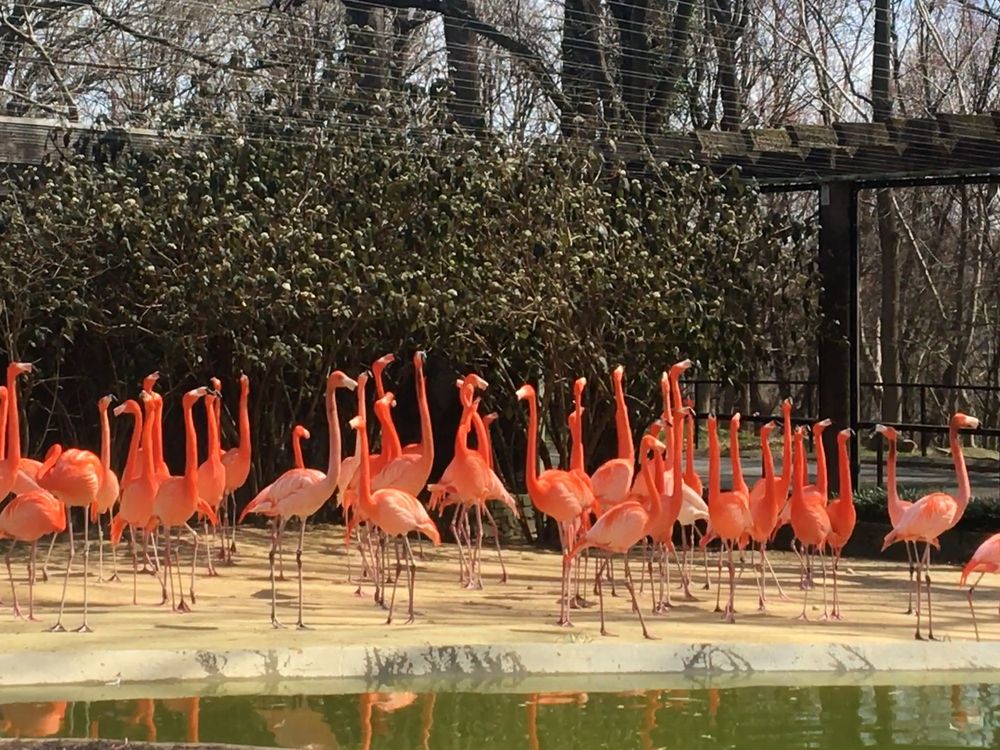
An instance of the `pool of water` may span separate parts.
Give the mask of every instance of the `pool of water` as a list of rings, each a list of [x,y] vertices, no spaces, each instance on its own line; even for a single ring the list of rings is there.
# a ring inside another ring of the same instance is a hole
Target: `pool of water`
[[[607,693],[432,693],[390,692],[330,695],[205,697],[78,702],[61,701],[0,704],[0,734],[6,737],[81,737],[178,742],[219,742],[319,750],[354,748],[372,750],[525,748],[529,750],[566,750],[692,748],[885,748],[998,747],[1000,736],[996,729],[1000,707],[1000,687],[991,683],[935,686],[749,687],[701,690],[659,690]]]

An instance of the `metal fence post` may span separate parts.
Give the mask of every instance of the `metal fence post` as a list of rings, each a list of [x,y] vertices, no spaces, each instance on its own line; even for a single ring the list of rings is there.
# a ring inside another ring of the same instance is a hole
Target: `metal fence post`
[[[926,404],[926,388],[922,384],[919,389],[920,417],[920,425],[927,425]],[[922,457],[926,457],[928,444],[927,433],[922,430],[920,434],[921,452]]]
[[[877,440],[876,455],[876,487],[883,487],[883,448],[884,440],[879,436]]]

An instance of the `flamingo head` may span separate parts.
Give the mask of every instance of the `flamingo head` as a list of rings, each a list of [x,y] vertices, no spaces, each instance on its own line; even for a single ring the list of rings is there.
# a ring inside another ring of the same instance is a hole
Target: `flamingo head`
[[[327,386],[333,388],[346,388],[350,390],[356,389],[362,376],[367,379],[366,374],[359,377],[358,381],[353,380],[343,372],[339,370],[334,370],[328,377]]]
[[[464,384],[470,385],[475,389],[485,390],[488,386],[488,383],[481,377],[475,373],[469,373],[464,379]]]
[[[620,384],[622,382],[624,374],[624,365],[619,365],[613,370],[612,374],[613,380],[616,384]]]
[[[372,370],[375,378],[380,382],[384,369],[390,364],[395,361],[395,357],[392,353],[388,353],[376,360],[372,365]]]
[[[151,392],[155,384],[160,377],[160,373],[158,371],[154,371],[145,377],[143,381],[143,391]]]
[[[31,373],[35,368],[33,364],[29,362],[13,362],[8,365],[8,376],[16,377],[25,373]]]
[[[113,414],[117,417],[124,413],[136,415],[140,414],[140,408],[138,402],[132,399],[129,399],[113,409]]]
[[[740,429],[741,419],[741,414],[737,410],[732,416],[730,420],[730,429],[738,431]]]
[[[832,424],[832,419],[826,418],[815,423],[813,427],[813,431],[816,435],[820,434],[828,427]]]
[[[574,382],[574,399],[578,402],[581,400],[583,391],[587,383],[587,379],[584,377],[579,377]]]
[[[208,388],[203,386],[191,390],[185,393],[182,399],[182,405],[185,407],[189,407],[208,394]]]
[[[849,438],[855,434],[853,428],[846,428],[839,431],[838,434],[838,442],[845,443]]]
[[[396,406],[396,401],[394,395],[391,391],[387,391],[384,396],[376,401],[376,403],[381,403],[387,409]]]
[[[250,384],[249,377],[245,374],[241,374],[239,380],[242,391],[249,392],[249,382]]]
[[[296,424],[293,429],[293,435],[301,439],[307,440],[311,438],[311,435],[308,429],[300,424]]]
[[[359,416],[355,416],[349,420],[349,426],[353,429],[357,431],[363,430],[365,427],[365,420]]]
[[[784,413],[790,415],[793,407],[793,402],[791,397],[786,397],[781,403],[781,408]]]
[[[898,436],[898,432],[894,427],[881,424],[877,424],[875,427],[875,431],[891,442],[895,442]]]
[[[529,384],[525,384],[518,389],[515,394],[518,400],[522,400],[535,399],[536,395],[534,387]]]
[[[112,394],[107,394],[99,399],[98,406],[101,411],[106,411],[112,401],[113,401],[117,398]]]
[[[427,358],[426,352],[422,350],[418,350],[414,355],[413,362],[414,366],[419,369],[422,368]]]
[[[776,427],[776,423],[772,420],[767,423],[761,427],[760,434],[762,439],[765,440],[769,439],[770,435]]]
[[[487,414],[482,417],[484,424],[488,427],[499,418],[499,414],[496,412],[492,412]]]
[[[211,389],[215,391],[217,395],[221,395],[221,380],[216,377],[211,377],[210,380]]]
[[[975,417],[967,415],[961,412],[956,412],[951,419],[951,425],[959,429],[978,429],[980,425],[980,420]]]
[[[689,359],[685,359],[672,365],[669,373],[675,377],[680,377],[680,375],[695,365],[693,361]]]
[[[642,437],[640,446],[641,454],[644,455],[648,452],[653,451],[658,451],[662,453],[666,451],[666,446],[653,435],[647,434]]]

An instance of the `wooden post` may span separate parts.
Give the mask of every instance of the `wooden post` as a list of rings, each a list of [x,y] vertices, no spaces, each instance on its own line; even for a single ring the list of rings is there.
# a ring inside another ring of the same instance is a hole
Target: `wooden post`
[[[819,337],[819,419],[830,418],[834,424],[826,431],[824,441],[829,469],[829,486],[831,494],[838,493],[839,485],[836,433],[848,426],[856,430],[859,421],[858,316],[858,250],[856,190],[851,182],[835,182],[822,185],[820,191],[819,268],[823,286],[820,298],[822,320]],[[851,442],[852,480],[857,488],[859,469],[858,452],[859,442],[856,434]]]

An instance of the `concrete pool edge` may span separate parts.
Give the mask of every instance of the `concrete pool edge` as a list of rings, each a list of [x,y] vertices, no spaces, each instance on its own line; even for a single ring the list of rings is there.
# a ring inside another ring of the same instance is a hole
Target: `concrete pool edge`
[[[781,643],[730,642],[689,644],[664,642],[638,644],[605,640],[588,642],[440,646],[415,644],[399,646],[333,645],[255,649],[209,650],[188,649],[21,652],[0,653],[0,690],[35,687],[82,686],[115,688],[135,683],[237,683],[273,685],[295,681],[350,681],[369,689],[417,679],[455,683],[521,682],[534,678],[577,677],[615,683],[623,678],[675,676],[688,683],[721,676],[750,678],[747,682],[768,681],[767,676],[806,674],[850,679],[892,673],[1000,673],[1000,643],[953,642]]]

